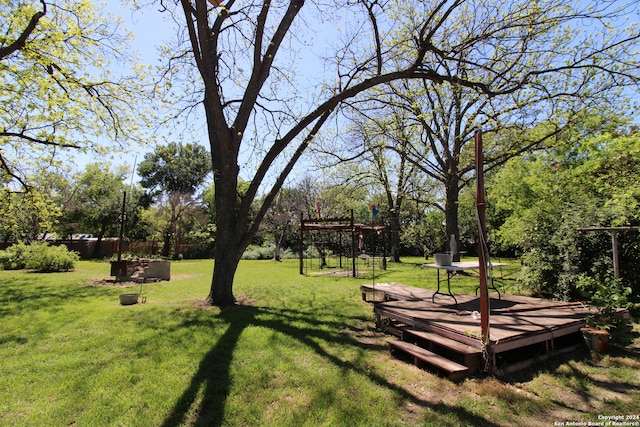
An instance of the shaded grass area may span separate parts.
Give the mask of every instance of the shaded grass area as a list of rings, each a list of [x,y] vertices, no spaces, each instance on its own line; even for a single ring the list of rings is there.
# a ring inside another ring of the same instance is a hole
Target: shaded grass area
[[[142,285],[148,303],[125,307],[118,304],[119,293],[139,292],[139,285],[124,286],[102,282],[109,272],[108,263],[80,262],[75,272],[48,274],[0,271],[0,425],[97,426],[115,425],[140,426],[223,426],[260,425],[286,426],[509,425],[552,425],[554,421],[597,419],[597,414],[622,411],[630,414],[640,406],[640,360],[636,346],[595,360],[587,353],[556,359],[541,370],[527,372],[506,380],[479,378],[453,383],[389,356],[384,335],[374,329],[372,307],[361,300],[359,285],[370,280],[396,282],[433,289],[436,272],[420,268],[421,259],[410,259],[372,277],[299,276],[297,262],[242,261],[234,289],[240,305],[222,310],[203,306],[210,284],[213,261],[172,262],[172,281]],[[452,289],[457,293],[472,293],[478,281],[473,275],[452,277]]]

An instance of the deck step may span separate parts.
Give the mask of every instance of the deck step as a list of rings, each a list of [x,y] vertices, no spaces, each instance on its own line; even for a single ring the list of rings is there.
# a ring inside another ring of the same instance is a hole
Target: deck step
[[[434,343],[438,345],[468,356],[473,355],[481,355],[481,349],[434,333],[412,328],[404,328],[403,340],[408,341],[412,338],[410,337],[415,337]]]
[[[395,336],[402,339],[404,334],[403,329],[399,327],[392,325],[382,324],[378,324],[378,328],[387,333]]]
[[[401,340],[392,340],[388,342],[391,350],[397,349],[414,357],[414,362],[417,366],[421,364],[418,362],[423,362],[439,369],[447,373],[448,378],[452,380],[457,380],[466,377],[469,373],[469,368],[465,366],[418,346]]]

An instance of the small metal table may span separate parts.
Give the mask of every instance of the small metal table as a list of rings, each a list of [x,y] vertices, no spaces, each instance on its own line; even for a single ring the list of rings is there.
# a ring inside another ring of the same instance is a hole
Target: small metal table
[[[432,296],[432,302],[435,302],[435,298],[437,294],[449,296],[453,298],[457,306],[458,302],[450,288],[450,278],[453,273],[468,270],[479,270],[479,262],[475,261],[463,261],[461,262],[452,262],[451,265],[425,264],[422,265],[423,268],[432,268],[437,269],[437,290]],[[447,273],[447,293],[441,291],[441,287],[440,270],[445,270]],[[499,300],[501,297],[500,292],[495,286],[492,279],[490,288],[498,292]],[[490,267],[502,267],[508,264],[496,263],[491,263]],[[476,289],[476,293],[479,287]]]

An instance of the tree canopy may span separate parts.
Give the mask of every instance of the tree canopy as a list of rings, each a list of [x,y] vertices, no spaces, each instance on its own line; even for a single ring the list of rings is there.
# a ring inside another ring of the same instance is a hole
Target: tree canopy
[[[120,21],[89,1],[41,0],[25,2],[5,2],[0,8],[0,165],[3,182],[16,190],[22,190],[29,187],[29,181],[40,171],[59,164],[65,160],[64,153],[93,150],[101,151],[118,144],[122,147],[134,141],[144,99],[142,74],[128,76],[110,72],[110,63],[132,64],[127,45],[130,36],[122,30]],[[102,143],[105,137],[109,143]]]
[[[523,255],[523,271],[522,284],[538,295],[554,298],[578,298],[577,284],[581,275],[589,275],[603,279],[612,275],[611,236],[607,233],[583,233],[579,228],[639,225],[640,221],[637,211],[640,195],[637,188],[640,168],[640,138],[636,129],[614,130],[575,140],[571,139],[553,149],[543,150],[510,161],[502,167],[488,188],[490,199],[502,221],[495,230],[496,240],[503,245],[517,248]],[[638,232],[625,232],[620,237],[620,254],[624,280],[637,288]]]
[[[485,139],[485,170],[491,170],[511,158],[536,149],[553,145],[560,135],[582,120],[586,111],[605,125],[612,110],[624,115],[630,104],[623,91],[624,87],[634,88],[637,83],[632,67],[627,69],[627,80],[618,77],[624,68],[615,57],[633,59],[632,46],[636,46],[637,28],[632,26],[624,30],[603,21],[609,19],[618,24],[624,13],[638,13],[635,9],[615,2],[591,4],[587,7],[551,2],[538,3],[526,7],[516,2],[499,5],[495,3],[460,2],[460,8],[451,9],[451,19],[443,22],[454,40],[458,40],[460,28],[477,29],[488,23],[493,30],[453,49],[442,51],[443,58],[430,62],[439,75],[459,76],[488,83],[489,91],[454,81],[447,84],[431,79],[402,79],[376,88],[351,105],[349,117],[355,128],[361,128],[363,122],[378,124],[372,134],[342,145],[339,138],[321,150],[339,158],[360,160],[363,152],[371,149],[366,138],[375,137],[380,141],[374,150],[393,150],[431,179],[440,183],[442,196],[431,200],[446,214],[446,235],[459,237],[458,210],[460,192],[474,181],[473,133],[482,128]],[[587,25],[597,26],[598,21],[603,24],[602,33],[595,38]],[[408,143],[397,143],[398,128],[411,138]],[[603,43],[613,43],[599,51],[593,49]],[[575,25],[581,15],[586,20]],[[444,45],[456,43],[445,39]]]
[[[211,172],[210,156],[205,147],[195,143],[179,144],[175,142],[171,142],[166,145],[157,147],[153,152],[145,154],[144,159],[138,166],[138,173],[141,177],[140,184],[154,193],[164,192],[173,193],[194,194],[200,186],[202,186],[206,178]]]
[[[138,165],[138,173],[141,177],[140,184],[149,191],[149,195],[155,202],[153,215],[147,215],[147,220],[154,224],[164,243],[162,251],[163,256],[169,256],[173,247],[174,255],[180,255],[180,246],[189,230],[196,224],[204,221],[205,213],[199,202],[197,192],[204,184],[207,177],[211,172],[211,166],[209,154],[203,146],[194,143],[180,144],[172,142],[164,146],[158,146],[153,152],[145,154],[144,160]]]

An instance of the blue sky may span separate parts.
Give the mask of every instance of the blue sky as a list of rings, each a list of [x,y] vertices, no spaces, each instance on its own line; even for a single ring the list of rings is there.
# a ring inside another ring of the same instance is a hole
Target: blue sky
[[[159,60],[158,48],[175,36],[175,29],[171,22],[167,20],[166,15],[153,8],[148,7],[141,11],[134,11],[122,6],[121,0],[108,0],[103,4],[105,10],[122,18],[124,30],[130,31],[134,36],[131,48],[138,53],[140,61],[147,64],[156,65]],[[135,163],[140,163],[143,159],[145,153],[152,151],[152,147],[145,147],[132,154],[115,153],[109,160],[91,153],[85,154],[78,154],[74,156],[77,171],[82,171],[87,164],[91,163],[109,161],[114,168],[118,165],[127,165],[132,169]],[[133,181],[138,181],[137,174]]]
[[[120,0],[106,0],[106,9],[116,15],[121,17],[126,28],[134,34],[135,38],[133,44],[133,48],[140,52],[142,60],[147,63],[154,63],[158,60],[157,48],[169,39],[174,36],[175,32],[171,22],[166,19],[166,14],[162,14],[156,9],[148,7],[140,11],[136,11],[123,7]]]
[[[157,8],[146,7],[141,11],[134,11],[122,6],[120,0],[107,0],[105,4],[107,10],[121,17],[126,28],[134,34],[135,39],[131,47],[139,52],[141,61],[150,64],[156,64],[158,60],[158,53],[157,49],[175,36],[176,32],[175,24],[167,19],[166,13],[160,13]],[[336,36],[335,26],[330,28],[320,26],[315,33],[308,35],[313,39],[316,46],[322,46]],[[315,77],[323,72],[322,67],[315,63],[315,68],[309,64],[300,64],[304,69],[304,74],[315,82]],[[120,157],[125,162],[132,166],[134,162],[134,154]],[[344,26],[349,26],[351,17],[343,16],[339,18]],[[139,153],[137,161],[141,161],[145,151]],[[206,139],[198,142],[204,145],[208,145]]]

